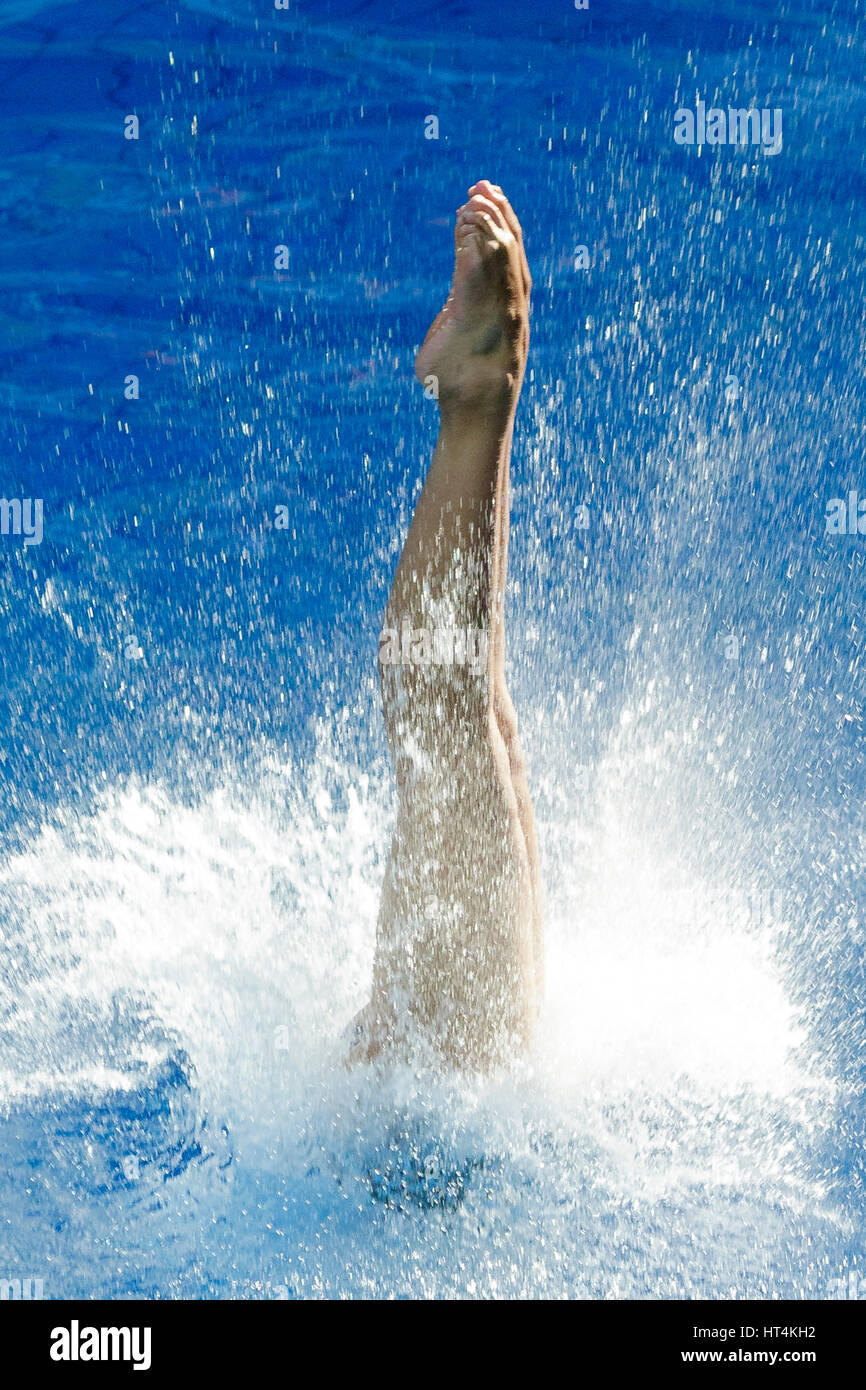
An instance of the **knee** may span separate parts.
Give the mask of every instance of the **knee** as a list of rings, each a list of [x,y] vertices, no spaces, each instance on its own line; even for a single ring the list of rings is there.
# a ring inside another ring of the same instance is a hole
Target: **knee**
[[[404,667],[380,668],[383,711],[390,746],[395,754],[405,747],[417,750],[445,765],[465,757],[474,748],[490,743],[491,729],[496,729],[495,719],[488,695],[486,675],[464,677],[456,681],[450,673],[427,669],[422,671]]]

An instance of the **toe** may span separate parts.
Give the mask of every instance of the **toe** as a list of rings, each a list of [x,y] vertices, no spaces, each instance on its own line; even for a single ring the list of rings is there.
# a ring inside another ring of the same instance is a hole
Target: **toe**
[[[532,283],[525,251],[522,230],[518,219],[500,186],[492,184],[489,180],[484,179],[479,181],[469,189],[470,198],[473,194],[479,194],[496,205],[519,246],[524,290],[528,298]]]
[[[480,218],[471,209],[467,208],[460,211],[455,228],[455,248],[458,252],[464,247],[468,239],[487,230]]]
[[[461,213],[458,222],[458,246],[462,245],[465,240],[474,233],[479,233],[491,252],[507,253],[513,240],[505,227],[500,225],[490,211],[484,208],[470,206]]]
[[[494,200],[480,193],[475,193],[470,198],[468,208],[476,212],[485,213],[490,217],[495,226],[503,232],[512,233],[501,209]]]
[[[502,209],[496,202],[482,194],[475,192],[458,216],[459,227],[474,226],[480,231],[479,248],[485,256],[492,254],[503,261],[502,267],[511,290],[524,305],[524,312],[528,298],[527,275],[521,248],[505,217]]]
[[[478,181],[468,190],[470,195],[477,192],[489,197],[496,192],[502,192],[498,185],[494,185],[490,180],[482,179]]]

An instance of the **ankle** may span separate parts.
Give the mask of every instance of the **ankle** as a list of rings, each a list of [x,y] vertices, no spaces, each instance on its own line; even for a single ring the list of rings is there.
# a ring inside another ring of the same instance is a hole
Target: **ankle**
[[[441,407],[439,438],[447,447],[452,446],[462,451],[474,442],[475,446],[487,452],[489,448],[494,446],[498,452],[510,433],[514,418],[514,410],[501,407],[492,403],[481,405],[475,403],[470,405],[448,405]]]
[[[522,375],[502,371],[494,373],[474,374],[468,372],[459,379],[440,388],[439,403],[442,428],[468,429],[472,430],[496,428],[510,423],[515,414],[522,383]]]

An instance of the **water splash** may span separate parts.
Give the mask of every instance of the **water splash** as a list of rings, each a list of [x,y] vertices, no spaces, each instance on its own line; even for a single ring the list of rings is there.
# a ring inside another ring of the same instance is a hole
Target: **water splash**
[[[593,825],[582,804],[561,799],[549,828],[575,847],[554,882],[545,1020],[536,1057],[491,1081],[344,1070],[339,1064],[340,1034],[368,991],[376,907],[390,808],[387,786],[347,765],[323,742],[309,769],[264,762],[249,789],[221,788],[198,805],[180,805],[163,790],[134,781],[107,794],[91,819],[63,811],[0,875],[4,936],[19,964],[1,997],[10,1039],[3,1070],[4,1133],[18,1135],[17,1162],[31,1164],[28,1230],[70,1221],[76,1205],[108,1235],[125,1212],[131,1249],[146,1249],[152,1290],[203,1288],[241,1296],[495,1292],[634,1296],[768,1288],[776,1294],[819,1285],[821,1261],[846,1242],[845,1222],[807,1159],[831,1085],[796,1064],[797,1029],[772,956],[777,924],[720,907],[711,885],[683,882],[682,870],[643,853],[616,813],[617,777],[599,784]],[[119,1277],[84,1266],[101,1291],[141,1287],[134,1257]],[[795,1230],[809,1230],[813,1251],[805,1263],[785,1246]],[[163,1267],[152,1252],[159,1230],[171,1231],[172,1264]],[[197,1219],[176,1215],[191,1203]]]

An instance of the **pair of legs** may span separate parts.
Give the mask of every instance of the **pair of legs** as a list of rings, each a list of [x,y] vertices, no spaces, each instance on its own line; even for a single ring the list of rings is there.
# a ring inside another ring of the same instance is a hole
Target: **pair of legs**
[[[416,360],[416,374],[439,399],[440,430],[431,465],[414,514],[388,600],[379,657],[386,733],[397,776],[398,816],[380,904],[371,1002],[356,1021],[350,1061],[427,1052],[449,1065],[486,1070],[530,1042],[539,1007],[542,983],[541,901],[536,833],[514,708],[506,688],[504,606],[509,520],[509,467],[513,424],[527,357],[530,280],[519,223],[501,190],[485,180],[473,186],[455,224],[455,274],[447,303],[432,324]]]

